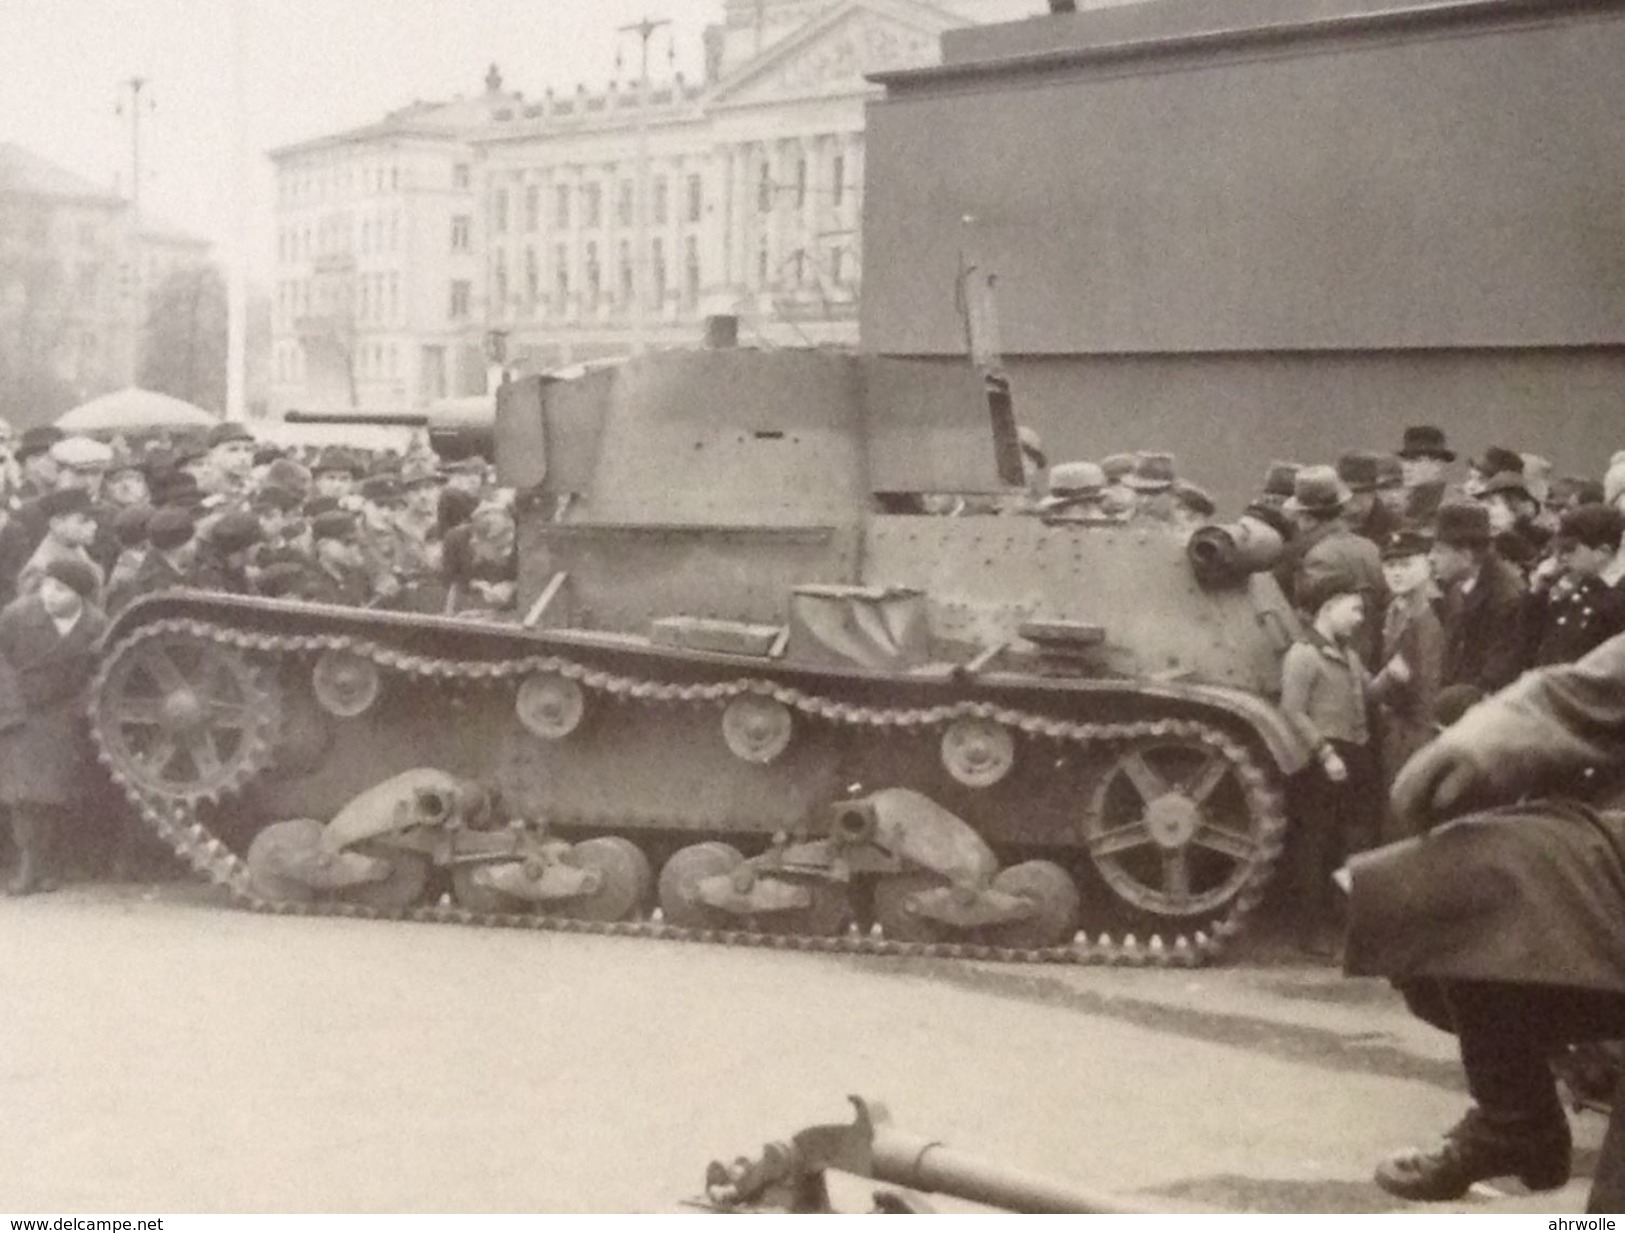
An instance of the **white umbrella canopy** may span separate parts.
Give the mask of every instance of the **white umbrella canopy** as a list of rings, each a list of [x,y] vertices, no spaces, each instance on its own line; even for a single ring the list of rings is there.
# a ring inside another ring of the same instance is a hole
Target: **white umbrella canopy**
[[[219,422],[218,417],[186,401],[163,394],[131,386],[95,398],[65,413],[55,421],[57,427],[70,434],[122,434],[150,432],[168,429],[207,428]]]

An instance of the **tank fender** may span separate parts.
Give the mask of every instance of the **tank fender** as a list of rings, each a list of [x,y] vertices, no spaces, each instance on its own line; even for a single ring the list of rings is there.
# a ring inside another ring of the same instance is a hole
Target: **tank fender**
[[[969,824],[918,791],[892,787],[837,806],[837,818],[872,820],[868,841],[902,859],[954,883],[984,887],[998,870],[999,863],[991,848]],[[847,835],[858,837],[848,822]]]
[[[1246,691],[1220,686],[1180,682],[1160,682],[1153,686],[1137,686],[1135,692],[1142,696],[1147,693],[1183,700],[1204,708],[1221,712],[1227,717],[1242,723],[1268,752],[1283,775],[1292,776],[1308,764],[1311,751],[1280,710],[1268,700]]]
[[[331,849],[341,849],[364,840],[422,825],[441,825],[460,820],[466,793],[465,782],[452,775],[432,768],[415,768],[389,778],[356,796],[333,818],[326,829],[326,840]]]

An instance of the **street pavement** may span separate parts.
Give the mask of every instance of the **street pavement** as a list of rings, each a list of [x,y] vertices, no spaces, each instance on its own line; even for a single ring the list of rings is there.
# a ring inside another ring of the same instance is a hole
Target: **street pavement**
[[[1212,1211],[1371,1212],[1405,1208],[1369,1183],[1373,1161],[1395,1147],[1427,1141],[1461,1114],[1465,1102],[1451,1039],[1412,1020],[1387,986],[1258,955],[1246,966],[1184,971],[1042,967],[833,956],[465,927],[264,916],[241,912],[186,887],[87,887],[0,904],[0,1211],[64,1214],[110,1212],[672,1212],[701,1190],[706,1162],[751,1153],[812,1123],[849,1121],[848,1093],[886,1101],[898,1126],[1002,1163],[1122,1196],[1133,1207],[1175,1203]],[[1459,1206],[1482,1211],[1581,1211],[1586,1178],[1546,1196],[1482,1188]],[[1603,1122],[1592,1113],[1575,1117],[1580,1167],[1591,1167]],[[836,1195],[862,1203],[866,1190],[844,1181]]]

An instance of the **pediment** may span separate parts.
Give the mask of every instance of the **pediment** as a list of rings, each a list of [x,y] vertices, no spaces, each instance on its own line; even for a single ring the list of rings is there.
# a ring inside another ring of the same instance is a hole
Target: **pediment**
[[[951,23],[933,21],[923,15],[937,11],[922,9],[922,21],[909,21],[877,8],[855,3],[791,36],[742,67],[734,80],[721,83],[713,102],[729,105],[751,104],[815,97],[860,94],[874,90],[864,77],[876,71],[930,64],[938,61],[940,31]]]

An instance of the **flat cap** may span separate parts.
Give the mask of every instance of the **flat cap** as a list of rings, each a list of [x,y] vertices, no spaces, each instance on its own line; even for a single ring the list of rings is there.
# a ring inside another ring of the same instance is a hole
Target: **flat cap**
[[[106,468],[115,460],[112,446],[85,436],[70,436],[59,440],[50,447],[51,457],[60,465],[77,469]]]

